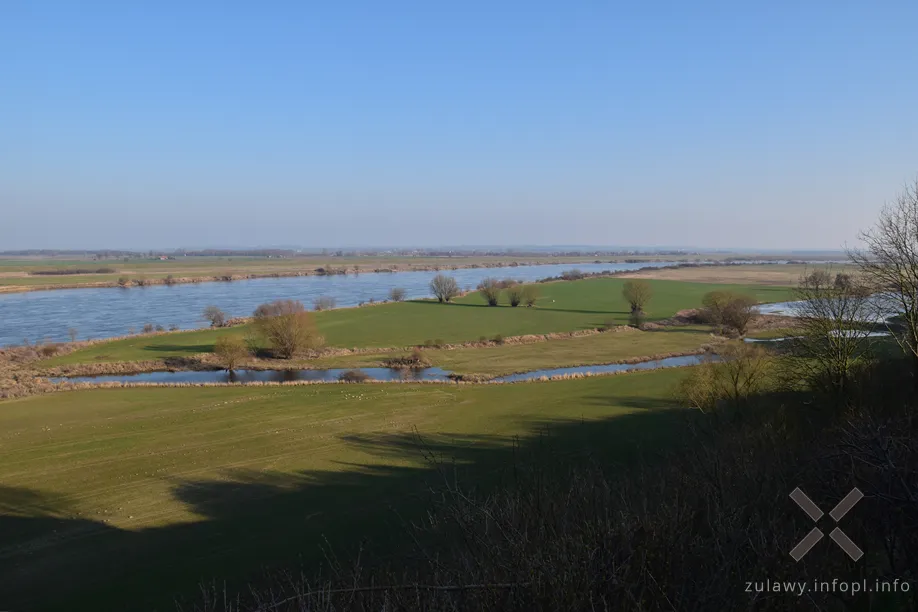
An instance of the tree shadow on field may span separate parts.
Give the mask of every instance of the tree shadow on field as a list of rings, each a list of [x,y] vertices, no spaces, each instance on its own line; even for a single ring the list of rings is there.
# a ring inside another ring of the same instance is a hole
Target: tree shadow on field
[[[284,473],[235,469],[226,470],[218,480],[176,479],[172,494],[198,516],[199,521],[133,530],[120,529],[98,520],[83,519],[65,499],[26,489],[0,488],[0,602],[5,609],[172,610],[175,596],[195,602],[201,582],[225,581],[229,592],[245,592],[248,584],[257,584],[273,571],[288,570],[311,577],[328,570],[328,554],[348,563],[362,548],[364,557],[380,562],[402,557],[413,546],[405,524],[422,518],[447,479],[460,482],[468,490],[486,492],[509,482],[518,465],[531,463],[533,457],[564,455],[616,466],[657,455],[679,440],[679,433],[695,413],[671,407],[671,403],[640,398],[620,398],[613,403],[634,410],[621,416],[593,420],[549,419],[526,421],[524,436],[471,435],[445,432],[432,435],[351,433],[339,437],[345,444],[374,459],[367,463],[338,463],[335,469]],[[605,405],[609,400],[597,396],[589,401]]]

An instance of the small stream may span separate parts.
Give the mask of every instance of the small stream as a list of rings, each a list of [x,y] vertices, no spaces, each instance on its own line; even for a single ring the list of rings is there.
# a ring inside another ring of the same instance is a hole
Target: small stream
[[[62,377],[51,378],[51,382],[92,383],[188,383],[193,384],[212,383],[292,382],[301,381],[324,382],[338,382],[346,372],[361,372],[371,381],[407,382],[449,381],[451,372],[433,367],[415,370],[382,368],[324,369],[279,370],[240,370],[230,373],[224,370],[216,371],[167,371],[132,374]],[[550,377],[575,374],[583,375],[655,369],[695,365],[702,361],[704,355],[690,355],[643,362],[591,365],[537,370],[493,378],[493,382],[518,382]]]

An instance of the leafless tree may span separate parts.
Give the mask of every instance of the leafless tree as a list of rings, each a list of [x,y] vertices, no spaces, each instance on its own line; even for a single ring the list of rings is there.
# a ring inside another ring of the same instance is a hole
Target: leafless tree
[[[254,323],[255,327],[271,348],[276,356],[289,359],[308,350],[320,347],[323,341],[316,329],[312,315],[305,308],[301,302],[292,300],[278,300],[259,306],[254,313]]]
[[[729,402],[736,406],[760,392],[767,383],[773,367],[773,360],[766,350],[759,346],[738,342],[729,342],[718,350],[720,361],[712,358],[705,359],[701,365],[695,368],[679,383],[678,394],[687,404],[706,412],[713,410],[722,402]]]
[[[250,357],[251,353],[243,340],[237,336],[222,336],[215,341],[214,352],[217,357],[226,370],[232,372],[237,369],[238,365]]]
[[[459,294],[459,288],[455,279],[438,273],[432,280],[430,284],[431,291],[440,303],[449,302]]]
[[[390,289],[389,296],[390,300],[396,302],[401,302],[405,300],[406,294],[406,290],[403,288],[397,288],[399,287]]]
[[[75,343],[77,341],[78,331],[76,328],[72,327],[68,329],[68,333],[70,338],[71,343]]]
[[[749,296],[728,291],[718,290],[707,293],[702,300],[704,308],[702,312],[702,320],[718,328],[726,327],[734,329],[742,336],[748,331],[748,327],[758,314],[756,308],[756,301]]]
[[[539,296],[539,287],[534,284],[528,284],[523,286],[523,301],[528,308],[534,306]]]
[[[892,324],[887,317],[888,326],[904,353],[912,359],[914,380],[918,386],[918,177],[913,184],[907,185],[894,202],[884,207],[876,224],[859,236],[866,248],[849,250],[849,256],[879,294],[875,300],[888,310],[899,312],[897,320],[901,320],[901,326]]]
[[[226,322],[226,316],[224,312],[214,305],[206,307],[203,313],[203,318],[210,322],[211,327],[223,327]]]
[[[317,311],[330,310],[336,307],[336,298],[329,296],[320,296],[314,300],[314,310]]]
[[[507,291],[508,297],[511,307],[517,307],[522,303],[524,296],[525,288],[524,290],[524,285],[518,284],[512,284]]]
[[[834,283],[830,275],[822,271],[803,276],[796,290],[799,337],[793,340],[788,358],[789,370],[802,378],[809,386],[842,397],[847,390],[854,368],[871,355],[873,342],[872,332],[877,320],[877,313],[869,288],[861,278],[852,278],[850,283],[840,286]]]
[[[501,283],[497,279],[488,277],[482,280],[479,284],[477,288],[479,292],[485,300],[489,306],[497,306],[501,290]]]
[[[652,297],[652,287],[646,280],[629,280],[624,283],[622,293],[625,300],[629,303],[632,314],[645,312],[645,307]]]

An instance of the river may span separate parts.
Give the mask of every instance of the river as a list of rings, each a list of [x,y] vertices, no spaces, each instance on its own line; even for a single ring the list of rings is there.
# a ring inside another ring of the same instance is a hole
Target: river
[[[430,297],[429,282],[438,271],[407,271],[390,273],[365,273],[358,275],[311,276],[139,287],[70,289],[38,291],[0,295],[0,346],[29,342],[69,340],[69,328],[75,328],[79,339],[97,339],[126,335],[132,329],[139,332],[145,324],[192,329],[204,326],[202,311],[209,305],[215,305],[232,317],[249,316],[259,304],[277,299],[297,299],[311,309],[315,299],[321,296],[334,297],[338,307],[356,306],[362,302],[385,300],[393,287],[405,288],[408,299]],[[640,262],[642,263],[557,264],[492,268],[471,268],[442,271],[456,279],[461,289],[473,288],[485,277],[512,278],[523,282],[558,276],[564,271],[576,268],[584,272],[624,271],[642,268],[672,266],[677,262]]]

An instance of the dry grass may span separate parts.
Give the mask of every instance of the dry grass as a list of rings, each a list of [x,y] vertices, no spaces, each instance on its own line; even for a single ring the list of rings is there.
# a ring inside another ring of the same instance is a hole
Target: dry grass
[[[648,270],[617,275],[621,278],[640,278],[670,280],[690,282],[744,284],[751,284],[769,286],[796,286],[804,271],[825,267],[821,265],[775,264],[757,264],[755,265],[734,265],[689,267]],[[833,272],[852,272],[851,266],[835,264],[832,268]]]

